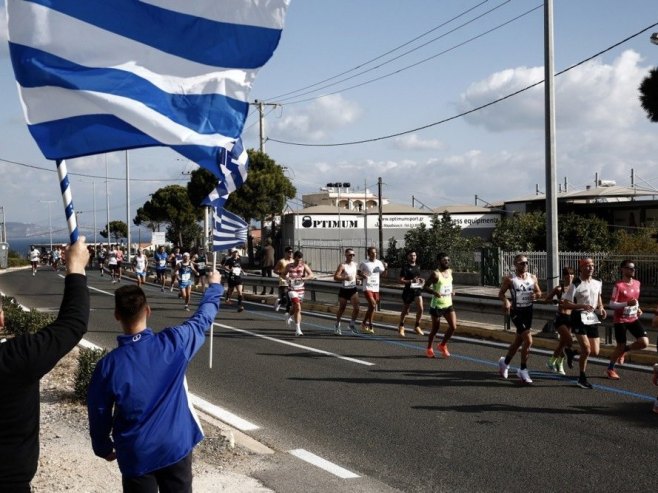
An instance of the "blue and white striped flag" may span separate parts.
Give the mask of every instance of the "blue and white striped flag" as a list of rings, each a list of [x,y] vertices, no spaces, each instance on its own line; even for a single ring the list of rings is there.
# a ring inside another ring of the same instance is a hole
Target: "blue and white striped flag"
[[[219,148],[233,149],[242,131],[248,110],[248,95],[258,69],[267,62],[278,45],[289,0],[186,0],[7,0],[10,53],[29,130],[46,158],[57,160],[138,147],[167,146],[212,172],[224,181],[226,174],[218,170]]]
[[[244,220],[235,214],[223,209],[215,209],[213,216],[213,251],[219,251],[247,243],[248,225]]]
[[[218,186],[203,200],[201,204],[214,207],[216,209],[222,209],[230,193],[234,191],[238,188],[246,181],[248,170],[248,156],[247,152],[242,145],[241,139],[238,139],[234,147],[229,151],[222,151],[220,154],[219,168],[221,176]]]

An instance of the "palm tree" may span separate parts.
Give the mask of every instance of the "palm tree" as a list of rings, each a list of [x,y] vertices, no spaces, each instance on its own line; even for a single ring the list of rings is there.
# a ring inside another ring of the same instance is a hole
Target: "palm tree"
[[[642,82],[639,88],[640,94],[640,100],[642,108],[646,111],[648,118],[653,122],[658,122],[658,67],[650,70],[649,74]]]

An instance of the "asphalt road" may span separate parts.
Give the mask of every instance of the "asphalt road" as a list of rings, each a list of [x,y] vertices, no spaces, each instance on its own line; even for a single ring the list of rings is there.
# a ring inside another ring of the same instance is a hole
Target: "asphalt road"
[[[657,390],[650,384],[650,373],[621,369],[622,380],[615,382],[604,379],[602,365],[592,365],[589,374],[595,390],[584,390],[573,385],[574,373],[567,379],[541,371],[546,357],[534,354],[529,363],[534,385],[521,386],[512,371],[509,381],[499,378],[495,361],[505,352],[499,345],[458,339],[449,345],[452,355],[448,360],[424,357],[425,340],[417,336],[396,339],[394,328],[377,327],[375,336],[333,336],[333,320],[305,314],[302,324],[305,336],[297,339],[285,324],[283,314],[274,313],[271,308],[250,303],[244,313],[237,313],[233,306],[223,306],[217,320],[213,342],[213,369],[208,369],[208,343],[191,364],[187,379],[192,392],[258,426],[247,433],[278,452],[268,460],[271,466],[254,475],[277,491],[569,491],[655,491],[656,447],[658,436],[658,416],[650,412]],[[27,270],[0,275],[0,291],[17,296],[23,305],[56,310],[64,282],[52,272],[40,272],[34,279]],[[112,348],[119,330],[112,316],[112,285],[95,272],[89,274],[92,291],[92,315],[88,340]],[[188,316],[174,294],[148,287],[155,328],[177,324]],[[342,468],[338,473],[359,477],[342,478],[297,458],[304,450]]]

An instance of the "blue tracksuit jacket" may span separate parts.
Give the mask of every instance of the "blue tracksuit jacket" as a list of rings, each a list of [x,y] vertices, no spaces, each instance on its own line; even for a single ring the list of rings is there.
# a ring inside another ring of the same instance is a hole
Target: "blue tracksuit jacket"
[[[88,395],[88,410],[92,447],[97,456],[106,457],[115,449],[120,472],[127,477],[137,477],[173,464],[186,457],[204,435],[188,398],[185,375],[189,362],[205,341],[204,333],[213,321],[219,308],[219,301],[224,288],[219,284],[211,284],[205,293],[197,310],[189,320],[180,326],[166,329],[156,334],[149,327],[138,334],[118,336],[118,347],[99,361],[93,373]]]

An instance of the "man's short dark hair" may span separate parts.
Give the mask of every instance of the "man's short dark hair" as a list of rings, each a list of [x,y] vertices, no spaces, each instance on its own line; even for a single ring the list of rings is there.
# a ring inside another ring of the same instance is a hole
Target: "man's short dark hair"
[[[300,251],[296,251],[293,256],[294,259],[303,258],[303,253]]]
[[[119,287],[115,292],[115,310],[117,314],[122,322],[131,323],[137,319],[147,304],[145,293],[140,287],[132,285]]]
[[[293,248],[289,246],[285,248],[284,251],[287,252],[293,252]]]

